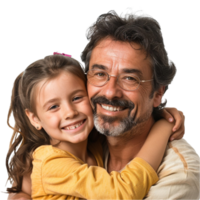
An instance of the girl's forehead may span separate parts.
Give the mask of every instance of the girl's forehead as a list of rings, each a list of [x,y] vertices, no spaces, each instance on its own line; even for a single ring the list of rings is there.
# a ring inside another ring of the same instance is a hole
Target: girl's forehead
[[[57,76],[53,78],[49,79],[47,78],[39,82],[36,87],[36,95],[37,103],[39,99],[39,102],[43,102],[49,99],[56,98],[65,98],[65,97],[73,95],[77,91],[86,91],[86,87],[84,81],[75,75],[69,72],[62,72]]]
[[[62,72],[57,75],[58,76],[44,78],[44,79],[37,83],[39,84],[36,85],[37,91],[37,93],[41,92],[41,90],[44,90],[49,89],[53,91],[52,88],[62,88],[67,89],[69,90],[75,88],[73,87],[68,87],[71,85],[75,84],[75,86],[83,87],[84,85],[84,80],[83,80],[76,75],[70,72],[62,71]]]

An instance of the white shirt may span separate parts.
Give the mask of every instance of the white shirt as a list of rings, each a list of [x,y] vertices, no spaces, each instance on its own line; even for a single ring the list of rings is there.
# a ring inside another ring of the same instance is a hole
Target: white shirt
[[[168,143],[164,157],[162,162],[158,169],[157,174],[158,172],[159,181],[154,185],[150,189],[150,190],[145,199],[147,200],[162,199],[168,199],[172,200],[179,199],[188,199],[186,200],[196,199],[198,200],[200,197],[200,158],[192,147],[183,139],[179,140],[175,140]],[[108,149],[106,149],[105,154],[104,165],[105,163],[105,169],[107,169],[107,165],[108,161],[109,153]]]

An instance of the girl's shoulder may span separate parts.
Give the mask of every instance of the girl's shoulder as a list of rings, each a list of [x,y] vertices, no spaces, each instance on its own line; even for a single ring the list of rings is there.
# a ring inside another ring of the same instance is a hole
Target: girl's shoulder
[[[52,150],[52,145],[44,145],[40,146],[34,150],[32,157],[33,155],[33,159],[39,158],[43,159],[49,155],[51,154],[53,149]]]
[[[35,149],[35,151],[33,153],[33,159],[41,159],[43,160],[50,157],[55,157],[59,155],[64,155],[68,157],[69,157],[69,153],[53,146],[51,145],[43,145]]]

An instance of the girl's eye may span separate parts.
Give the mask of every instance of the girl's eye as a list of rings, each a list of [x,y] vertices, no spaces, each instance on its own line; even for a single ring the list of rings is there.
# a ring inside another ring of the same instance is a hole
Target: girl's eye
[[[58,105],[54,105],[50,107],[49,110],[55,109],[59,106]]]
[[[74,101],[76,101],[82,98],[81,96],[76,96],[78,97],[74,97],[73,100]]]

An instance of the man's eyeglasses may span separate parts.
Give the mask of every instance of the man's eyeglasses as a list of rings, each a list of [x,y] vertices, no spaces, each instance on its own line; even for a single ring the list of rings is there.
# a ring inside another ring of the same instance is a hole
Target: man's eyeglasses
[[[91,69],[93,70],[90,70],[86,73],[85,74],[87,75],[87,79],[90,84],[95,86],[100,87],[106,84],[110,79],[110,77],[115,77],[117,78],[117,82],[120,87],[125,90],[129,91],[133,91],[137,89],[138,89],[139,86],[141,82],[148,82],[153,80],[154,79],[146,80],[140,80],[140,78],[134,74],[130,73],[122,73],[117,76],[113,75],[109,75],[108,73],[103,70],[95,69]]]

